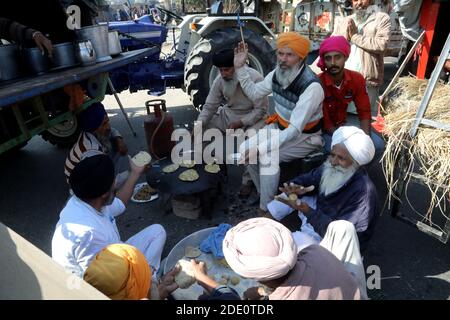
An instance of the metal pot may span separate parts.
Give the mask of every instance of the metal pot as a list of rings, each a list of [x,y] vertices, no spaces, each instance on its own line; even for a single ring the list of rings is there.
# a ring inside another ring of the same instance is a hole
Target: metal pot
[[[96,63],[96,54],[92,44],[90,40],[80,40],[75,43],[75,49],[77,57],[80,63],[84,66],[86,66],[91,65]]]
[[[30,73],[39,75],[47,72],[50,68],[51,63],[49,58],[47,54],[43,54],[39,48],[35,47],[36,48],[30,48],[24,49],[23,54],[24,52],[24,57],[27,68]]]
[[[119,35],[117,31],[109,31],[108,36],[109,54],[112,56],[118,55],[122,52],[121,43],[120,45]]]
[[[96,54],[96,61],[99,62],[106,61],[112,59],[109,53],[108,34],[108,24],[100,24],[96,25],[90,26],[75,30],[78,40],[90,40],[92,44]]]
[[[53,55],[52,60],[52,70],[56,70],[71,67],[79,64],[75,54],[74,46],[72,42],[65,42],[67,43],[62,43],[54,45]]]
[[[19,59],[19,49],[17,45],[13,44],[6,45],[0,45],[0,81],[10,80],[21,76],[21,73]]]

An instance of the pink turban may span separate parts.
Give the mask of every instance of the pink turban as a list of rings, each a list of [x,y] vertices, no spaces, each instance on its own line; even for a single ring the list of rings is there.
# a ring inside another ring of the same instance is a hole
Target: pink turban
[[[326,53],[334,51],[342,53],[344,56],[348,57],[350,53],[351,48],[350,44],[345,37],[341,36],[331,36],[323,41],[320,46],[319,53],[320,59],[317,65],[323,72],[325,69],[325,65],[324,56]]]
[[[295,265],[297,261],[297,247],[293,239],[291,232],[283,225],[271,219],[263,218],[253,218],[242,222],[228,231],[223,241],[223,252],[226,260],[229,265],[235,272],[244,277],[254,279],[260,281],[265,281],[279,278],[287,274]]]

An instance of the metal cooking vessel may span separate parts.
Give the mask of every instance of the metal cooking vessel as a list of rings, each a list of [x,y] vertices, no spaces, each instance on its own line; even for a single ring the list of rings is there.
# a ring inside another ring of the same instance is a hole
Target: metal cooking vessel
[[[172,269],[176,264],[185,254],[185,249],[187,246],[198,247],[202,241],[208,237],[210,233],[216,229],[216,227],[211,227],[209,228],[203,229],[193,233],[187,236],[178,242],[172,249],[169,253],[166,259],[163,272],[166,273]]]
[[[97,25],[90,26],[75,30],[78,40],[90,40],[94,48],[97,57],[96,61],[99,62],[110,60],[111,58],[109,51],[108,30],[108,24],[101,24]]]
[[[21,76],[21,73],[19,59],[19,49],[17,45],[13,44],[6,45],[0,45],[0,81],[10,80]]]
[[[117,31],[109,31],[108,36],[109,53],[112,57],[113,56],[120,54],[122,52],[121,43],[120,45],[119,35]]]
[[[67,43],[62,43],[54,45],[53,55],[52,60],[52,70],[62,69],[74,66],[79,64],[75,54],[74,46],[72,42],[65,42]]]
[[[95,64],[97,59],[95,51],[92,44],[90,40],[80,40],[75,43],[75,49],[76,55],[80,63],[84,66]]]
[[[49,58],[46,53],[42,54],[41,50],[36,47],[34,48],[30,48],[24,49],[23,54],[24,58],[27,68],[30,73],[39,75],[46,73],[50,69],[51,63]]]

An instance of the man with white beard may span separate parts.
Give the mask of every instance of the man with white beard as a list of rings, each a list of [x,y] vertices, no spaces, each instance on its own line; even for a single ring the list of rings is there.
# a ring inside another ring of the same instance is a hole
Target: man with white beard
[[[267,115],[268,103],[267,96],[251,101],[244,93],[235,74],[233,63],[234,55],[233,49],[224,49],[214,54],[212,59],[214,67],[217,67],[220,73],[215,79],[197,120],[202,122],[202,126],[203,130],[214,128],[218,129],[225,134],[227,129],[231,129],[236,130],[259,129],[264,126],[264,121]],[[246,169],[242,181],[242,185],[240,195],[246,197],[251,193],[252,187],[252,181]],[[265,78],[257,71],[248,67],[246,69],[249,74],[252,81],[257,82],[261,81]]]
[[[265,77],[263,81],[256,83],[252,81],[245,65],[247,60],[248,50],[241,42],[235,50],[234,66],[241,86],[246,95],[253,100],[267,96],[273,92],[275,113],[266,120],[267,125],[254,136],[240,146],[240,151],[246,161],[251,160],[248,169],[254,183],[260,195],[259,209],[262,216],[267,215],[267,205],[273,198],[277,191],[280,173],[279,162],[289,162],[306,156],[311,153],[321,149],[323,145],[321,134],[323,90],[318,78],[305,63],[310,47],[309,40],[295,32],[280,34],[277,40],[277,67]],[[255,159],[258,153],[260,158]]]
[[[314,236],[311,231],[312,227],[319,237],[323,237],[330,223],[337,220],[345,220],[354,224],[360,243],[361,253],[365,250],[374,228],[378,211],[377,192],[364,167],[371,161],[375,153],[375,149],[372,140],[360,128],[349,126],[342,126],[335,131],[332,138],[332,149],[329,157],[323,165],[284,184],[284,188],[279,189],[285,194],[269,204],[269,210],[275,219],[280,220],[293,211],[298,210],[302,223],[302,231]],[[295,196],[289,200],[285,195],[292,195],[296,194],[299,199],[293,200]],[[290,207],[286,211],[285,204]],[[303,230],[305,226],[308,230]]]

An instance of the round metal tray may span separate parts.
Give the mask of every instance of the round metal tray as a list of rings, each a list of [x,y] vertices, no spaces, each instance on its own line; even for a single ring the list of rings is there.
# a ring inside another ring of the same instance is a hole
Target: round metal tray
[[[209,234],[217,227],[212,227],[210,228],[202,229],[184,238],[174,246],[168,255],[164,267],[164,273],[166,273],[172,269],[180,259],[184,258],[186,247],[190,246],[195,247],[199,247],[201,242],[209,236]],[[231,276],[237,275],[233,270],[218,263],[218,260],[211,254],[202,253],[196,260],[204,261],[208,267],[208,275],[217,281],[224,274]],[[204,290],[197,282],[187,289],[181,289],[179,288],[172,293],[172,297],[177,300],[197,300],[200,295],[203,294]],[[240,282],[238,285],[234,286],[229,283],[227,284],[236,290],[242,298],[244,291],[251,287],[262,286],[259,282],[251,279],[247,279],[240,277]]]

